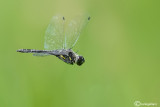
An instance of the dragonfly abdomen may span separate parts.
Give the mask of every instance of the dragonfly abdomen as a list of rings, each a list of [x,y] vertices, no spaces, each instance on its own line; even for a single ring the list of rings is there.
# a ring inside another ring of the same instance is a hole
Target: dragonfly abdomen
[[[18,50],[17,51],[17,52],[26,53],[42,53],[47,52],[45,50],[41,50],[29,49],[20,49]]]

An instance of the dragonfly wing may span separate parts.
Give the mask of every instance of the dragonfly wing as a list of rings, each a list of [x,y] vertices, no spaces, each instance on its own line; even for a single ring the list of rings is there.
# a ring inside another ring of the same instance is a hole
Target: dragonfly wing
[[[71,20],[66,27],[65,34],[65,49],[69,49],[74,47],[78,40],[81,32],[85,26],[86,26],[90,19],[90,17],[86,15],[84,16],[79,16],[74,19]]]
[[[64,45],[64,21],[65,23],[64,17],[59,15],[60,16],[53,16],[53,17],[50,23],[47,28],[46,32],[45,33],[45,38],[44,47],[47,51],[48,50],[63,49]]]

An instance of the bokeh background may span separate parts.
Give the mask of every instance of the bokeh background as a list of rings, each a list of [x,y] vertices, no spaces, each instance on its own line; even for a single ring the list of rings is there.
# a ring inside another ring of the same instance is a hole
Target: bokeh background
[[[0,71],[0,107],[135,107],[134,102],[139,101],[147,103],[160,103],[160,24],[160,2],[157,0],[0,0]],[[24,48],[35,49],[43,49],[44,38],[44,34],[52,16],[56,14],[62,14],[67,17],[71,17],[79,13],[89,13],[91,16],[91,20],[82,33],[77,45],[79,51],[78,53],[84,56],[87,61],[80,67],[76,65],[72,66],[66,64],[54,56],[42,57],[34,57],[30,54],[23,54],[15,52],[18,49]]]

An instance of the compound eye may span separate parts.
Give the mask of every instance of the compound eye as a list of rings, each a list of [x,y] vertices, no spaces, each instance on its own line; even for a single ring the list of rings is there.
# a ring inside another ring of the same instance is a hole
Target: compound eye
[[[83,56],[79,56],[79,59],[77,61],[77,65],[81,66],[85,61]]]

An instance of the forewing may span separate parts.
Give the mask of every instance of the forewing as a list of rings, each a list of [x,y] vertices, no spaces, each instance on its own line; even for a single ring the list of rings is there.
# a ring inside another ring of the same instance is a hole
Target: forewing
[[[64,21],[65,21],[64,17],[59,15],[60,16],[53,16],[53,17],[50,23],[47,28],[46,32],[45,33],[45,38],[44,47],[47,51],[48,50],[63,49],[64,45]]]
[[[84,16],[79,16],[74,19],[71,20],[66,27],[65,34],[65,48],[68,49],[73,48],[77,42],[79,38],[81,32],[85,26],[86,26],[90,19],[90,16],[86,15]]]

